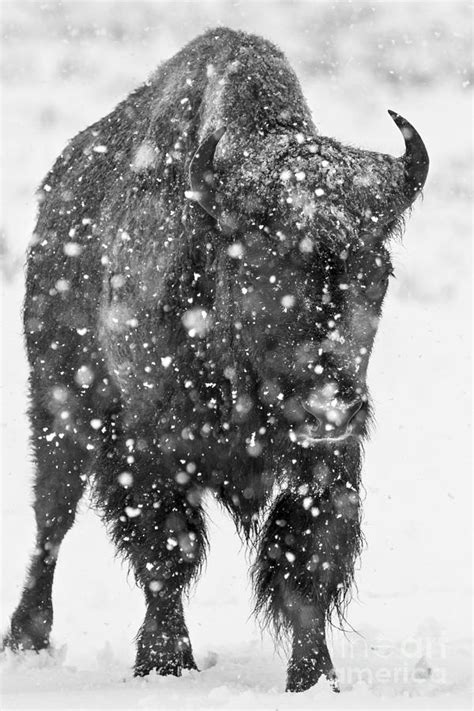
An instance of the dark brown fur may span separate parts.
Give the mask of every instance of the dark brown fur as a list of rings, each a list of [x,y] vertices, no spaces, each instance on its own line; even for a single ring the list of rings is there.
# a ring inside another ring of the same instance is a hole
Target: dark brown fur
[[[341,612],[361,546],[359,493],[361,446],[369,415],[365,374],[390,269],[386,244],[404,199],[399,186],[402,167],[390,157],[350,148],[318,135],[296,77],[281,52],[263,39],[219,28],[194,40],[107,116],[74,137],[41,186],[38,224],[29,254],[24,320],[30,366],[32,443],[37,465],[35,510],[39,535],[23,595],[5,641],[12,649],[47,648],[52,621],[51,589],[58,548],[71,524],[87,479],[116,546],[130,562],[147,601],[147,615],[138,635],[135,673],[181,674],[181,668],[196,668],[182,610],[181,595],[201,566],[207,547],[202,494],[211,487],[232,515],[240,531],[258,547],[253,571],[257,610],[293,636],[287,689],[300,691],[314,684],[321,674],[335,678],[325,639],[325,626],[334,610]],[[290,432],[310,419],[300,402],[310,392],[320,392],[329,382],[336,385],[342,401],[361,400],[357,436],[300,447]],[[215,155],[224,230],[192,200],[187,200],[189,162],[202,140],[222,124],[227,128]]]

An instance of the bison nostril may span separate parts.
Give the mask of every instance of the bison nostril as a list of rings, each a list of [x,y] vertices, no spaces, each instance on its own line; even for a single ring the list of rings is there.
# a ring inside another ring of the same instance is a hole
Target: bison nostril
[[[361,400],[357,399],[342,408],[337,410],[338,418],[334,420],[334,424],[336,424],[339,429],[346,429],[360,410],[363,404]]]
[[[311,424],[319,428],[321,425],[321,415],[323,414],[321,410],[310,406],[306,401],[302,401],[301,405],[302,405],[303,409],[307,414],[311,416]]]
[[[361,399],[354,400],[348,404],[343,403],[337,404],[334,401],[330,404],[322,402],[318,404],[313,398],[313,401],[302,401],[302,406],[306,412],[312,416],[311,425],[312,429],[317,430],[319,435],[324,434],[330,437],[338,436],[347,432],[350,424],[358,412],[361,410],[363,403]]]
[[[325,436],[325,432],[322,426],[322,421],[318,418],[313,416],[310,422],[307,422],[304,426],[304,430],[308,436],[315,438],[320,438]]]

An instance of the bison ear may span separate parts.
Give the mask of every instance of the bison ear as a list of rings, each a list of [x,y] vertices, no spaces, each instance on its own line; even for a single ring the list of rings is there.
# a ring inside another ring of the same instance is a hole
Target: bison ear
[[[203,141],[192,158],[189,168],[189,177],[192,193],[187,195],[197,202],[206,212],[217,220],[219,216],[219,209],[216,190],[215,189],[215,177],[213,165],[213,159],[217,145],[226,130],[225,126],[218,129]]]
[[[406,199],[406,207],[412,204],[423,188],[428,173],[429,165],[429,159],[427,151],[422,139],[416,130],[409,122],[396,112],[389,110],[389,114],[401,132],[404,138],[406,147],[405,154],[397,160],[402,162],[404,170],[404,182],[402,187],[404,195]]]

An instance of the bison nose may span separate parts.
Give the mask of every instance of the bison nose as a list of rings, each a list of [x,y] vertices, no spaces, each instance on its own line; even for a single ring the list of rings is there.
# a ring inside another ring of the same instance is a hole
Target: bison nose
[[[343,436],[348,433],[350,423],[361,408],[363,404],[362,399],[357,399],[347,404],[333,401],[330,403],[322,403],[312,398],[302,403],[305,410],[317,420],[318,426],[318,436],[330,438],[334,438]]]

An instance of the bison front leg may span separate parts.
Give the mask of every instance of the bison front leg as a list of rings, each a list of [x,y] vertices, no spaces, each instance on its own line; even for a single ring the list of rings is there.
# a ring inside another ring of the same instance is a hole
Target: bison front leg
[[[344,481],[340,481],[320,493],[313,492],[307,485],[300,486],[296,491],[287,490],[276,500],[266,525],[254,570],[257,599],[257,611],[263,611],[268,620],[274,622],[278,631],[289,631],[292,636],[292,653],[288,668],[287,691],[303,691],[314,685],[323,674],[330,680],[335,691],[339,691],[336,675],[326,642],[325,629],[333,609],[339,611],[352,578],[354,560],[360,549],[359,500],[356,491]]]
[[[146,602],[146,616],[136,638],[137,650],[134,672],[136,676],[144,676],[154,670],[160,674],[180,676],[183,669],[197,669],[183,613],[182,595],[201,566],[205,551],[206,535],[203,515],[200,504],[200,491],[175,467],[156,452],[137,449],[132,457],[118,451],[106,453],[101,463],[101,475],[96,482],[96,496],[117,548],[131,563],[138,585],[143,589]],[[129,454],[130,443],[137,440],[127,435],[126,440]]]
[[[180,676],[183,669],[198,670],[194,659],[189,634],[184,619],[181,596],[181,590],[177,591],[162,585],[162,597],[146,593],[147,610],[144,621],[137,636],[137,652],[134,671],[135,676],[145,676],[154,670],[163,676],[169,675]],[[149,585],[159,587],[159,581],[152,581]]]

